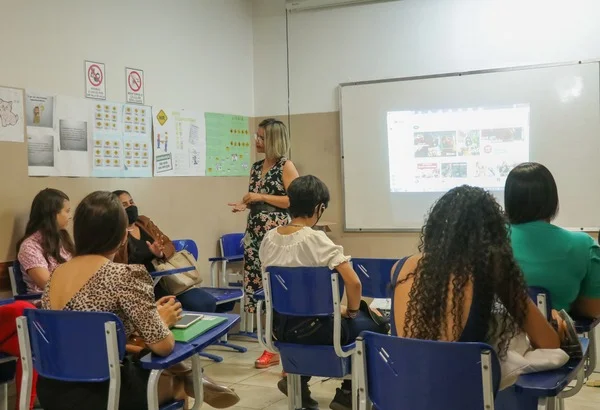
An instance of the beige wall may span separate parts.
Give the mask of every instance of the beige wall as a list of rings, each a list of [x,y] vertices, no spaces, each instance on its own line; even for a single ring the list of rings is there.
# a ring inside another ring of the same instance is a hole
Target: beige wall
[[[332,228],[331,236],[334,241],[344,246],[346,253],[356,257],[399,257],[411,254],[416,251],[419,236],[415,233],[343,233],[343,205],[341,167],[340,128],[338,111],[327,113],[291,115],[290,127],[292,142],[292,159],[296,165],[300,174],[312,174],[323,180],[330,189],[331,197],[331,204],[322,219],[336,223]],[[374,199],[373,206],[373,212],[377,212],[377,204]],[[357,164],[357,166],[368,166],[368,164]],[[281,119],[287,122],[287,117]]]
[[[2,194],[0,205],[0,225],[2,229],[0,236],[0,261],[9,261],[15,259],[15,243],[23,233],[32,199],[39,190],[50,187],[62,190],[70,197],[73,209],[84,196],[95,190],[109,190],[124,189],[130,191],[139,206],[140,213],[150,217],[166,235],[173,239],[192,238],[198,243],[200,254],[200,267],[204,276],[208,279],[208,265],[207,258],[218,255],[217,241],[220,235],[230,232],[241,231],[245,228],[245,216],[240,214],[232,214],[226,203],[240,200],[247,190],[248,177],[183,177],[161,178],[119,179],[83,178],[35,178],[27,176],[27,151],[26,144],[18,143],[3,143],[0,165],[0,190]]]

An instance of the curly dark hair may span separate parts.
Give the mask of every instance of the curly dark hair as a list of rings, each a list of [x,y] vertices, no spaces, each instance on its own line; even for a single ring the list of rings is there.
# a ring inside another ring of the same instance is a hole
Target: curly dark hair
[[[458,341],[463,330],[464,312],[465,289],[469,282],[473,284],[473,302],[471,310],[478,322],[487,327],[485,342],[496,341],[500,357],[505,357],[510,340],[523,328],[528,308],[528,296],[523,274],[514,259],[508,231],[508,222],[500,206],[491,194],[480,188],[465,185],[450,190],[434,204],[422,229],[419,250],[423,254],[414,271],[397,283],[402,283],[412,277],[414,282],[410,291],[403,333],[408,337],[430,340],[439,340],[447,327],[448,312],[453,319],[452,337]],[[449,289],[450,282],[452,286],[451,296]]]

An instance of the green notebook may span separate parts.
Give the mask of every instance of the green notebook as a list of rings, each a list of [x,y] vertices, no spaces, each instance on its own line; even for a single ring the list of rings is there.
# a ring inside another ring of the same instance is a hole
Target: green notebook
[[[228,320],[224,317],[204,315],[204,317],[200,320],[185,329],[172,329],[172,333],[176,341],[181,342],[187,342],[207,332],[211,329]]]

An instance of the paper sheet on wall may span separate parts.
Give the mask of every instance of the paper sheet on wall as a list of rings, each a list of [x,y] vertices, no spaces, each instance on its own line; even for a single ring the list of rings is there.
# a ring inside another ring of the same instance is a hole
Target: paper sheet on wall
[[[87,177],[91,176],[90,145],[91,125],[89,119],[89,106],[88,101],[81,98],[64,96],[57,96],[55,102],[55,110],[56,114],[54,124],[54,129],[57,136],[54,140],[56,150],[55,153],[55,168],[57,168],[60,176],[83,177]]]
[[[251,138],[249,134],[249,128],[248,117],[214,113],[205,113],[207,153],[206,156],[206,176],[249,176],[251,144]]]
[[[94,118],[93,125],[93,156],[92,175],[98,177],[152,177],[151,150],[152,146],[151,135],[151,107],[108,102],[94,102],[92,109]]]
[[[19,89],[0,87],[0,142],[23,142],[25,133],[25,123],[23,103],[23,90]]]
[[[25,97],[25,113],[27,128],[28,160],[28,176],[60,176],[59,171],[55,166],[55,156],[57,152],[55,140],[57,135],[54,130],[55,112],[55,97],[44,93],[30,90],[26,90]]]
[[[204,133],[204,117],[188,110],[174,110],[154,105],[152,112],[154,131],[154,176],[205,176],[206,162],[206,141]]]

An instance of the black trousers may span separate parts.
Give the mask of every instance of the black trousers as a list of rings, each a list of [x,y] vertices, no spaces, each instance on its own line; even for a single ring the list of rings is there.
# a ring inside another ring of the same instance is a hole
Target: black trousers
[[[308,318],[292,317],[276,314],[274,320],[274,333],[278,340],[282,342],[303,344],[306,345],[333,345],[333,317],[320,317]],[[370,331],[380,333],[385,333],[384,329],[373,321],[369,314],[361,309],[358,314],[354,319],[342,318],[342,326],[341,344],[346,345],[354,342],[361,332],[366,331]],[[344,380],[342,384],[342,390],[351,390],[351,380]],[[311,377],[309,376],[301,376],[302,384],[307,384]]]

